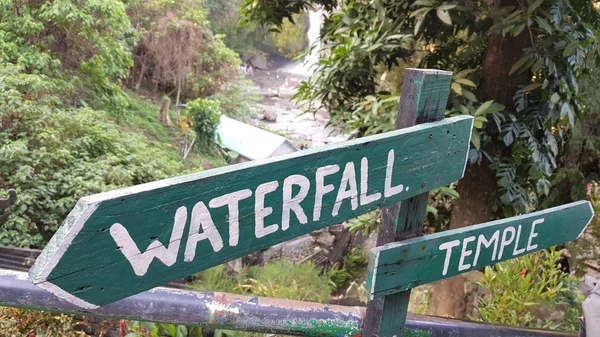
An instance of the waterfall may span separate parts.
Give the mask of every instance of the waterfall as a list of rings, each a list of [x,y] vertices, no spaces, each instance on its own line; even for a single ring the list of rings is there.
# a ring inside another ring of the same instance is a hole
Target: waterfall
[[[281,70],[285,72],[301,75],[311,75],[314,70],[313,64],[314,66],[319,60],[320,41],[319,39],[322,21],[322,9],[318,10],[312,10],[308,12],[309,26],[307,33],[308,44],[311,49],[310,53],[305,56],[304,60]]]

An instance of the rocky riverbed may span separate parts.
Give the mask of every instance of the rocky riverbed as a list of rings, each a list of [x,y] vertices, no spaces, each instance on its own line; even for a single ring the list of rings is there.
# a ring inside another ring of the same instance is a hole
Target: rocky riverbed
[[[329,118],[328,112],[322,109],[313,114],[304,112],[304,108],[292,99],[297,86],[304,77],[275,70],[271,71],[260,70],[248,77],[257,85],[259,93],[262,99],[259,105],[259,112],[255,122],[272,131],[283,135],[299,147],[307,148],[323,146],[327,144],[340,142],[348,139],[348,135],[340,134],[339,130],[327,125]]]

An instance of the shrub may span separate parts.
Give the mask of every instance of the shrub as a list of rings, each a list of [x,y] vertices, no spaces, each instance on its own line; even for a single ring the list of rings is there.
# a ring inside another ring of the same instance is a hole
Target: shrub
[[[222,86],[219,92],[211,97],[211,98],[219,101],[222,113],[228,117],[242,121],[246,121],[252,118],[254,118],[258,109],[257,104],[260,100],[260,97],[256,88],[253,82],[242,78],[237,79]]]
[[[0,326],[2,330],[1,336],[32,336],[55,337],[75,337],[83,335],[74,330],[73,316],[48,312],[28,310],[12,308],[4,308],[0,307]]]
[[[287,260],[269,262],[263,266],[253,266],[245,268],[234,278],[227,276],[223,266],[218,266],[195,275],[195,280],[187,286],[195,290],[209,291],[230,292],[249,295],[324,303],[328,301],[332,288],[328,278],[322,275],[322,270],[311,262],[295,264]]]
[[[0,191],[10,187],[17,189],[18,203],[11,208],[11,213],[6,223],[2,225],[0,232],[0,245],[9,245],[41,247],[52,235],[81,196],[170,177],[182,170],[183,164],[177,152],[165,144],[149,142],[144,136],[122,130],[113,123],[107,113],[89,108],[72,108],[60,106],[58,97],[52,95],[52,82],[43,76],[22,73],[19,67],[9,64],[0,67],[0,116],[2,123],[0,127]]]
[[[217,100],[204,99],[200,98],[195,100],[194,100],[187,103],[187,111],[193,122],[193,126],[197,136],[197,141],[200,146],[209,146],[213,139],[221,117],[220,102]]]
[[[556,263],[560,256],[560,252],[552,250],[539,252],[497,264],[495,268],[487,267],[480,285],[488,289],[492,294],[487,298],[480,298],[477,308],[483,320],[487,322],[520,326],[537,327],[565,330],[576,330],[578,326],[577,317],[580,316],[583,297],[577,286],[577,280],[572,279],[557,267]],[[543,307],[552,309],[557,305],[562,303],[570,306],[562,322],[552,322],[549,317],[534,317],[534,311]]]

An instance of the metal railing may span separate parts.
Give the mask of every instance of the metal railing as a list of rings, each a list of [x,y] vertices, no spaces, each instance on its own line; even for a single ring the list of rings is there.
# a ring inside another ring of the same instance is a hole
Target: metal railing
[[[83,310],[32,284],[24,272],[0,269],[0,306],[4,306],[124,319],[161,322],[199,326],[211,328],[311,336],[360,336],[365,308],[323,304],[220,293],[200,292],[163,288],[157,288],[99,308],[95,310]],[[578,334],[571,333],[513,327],[410,314],[406,323],[407,331],[406,336],[434,337],[574,337]]]

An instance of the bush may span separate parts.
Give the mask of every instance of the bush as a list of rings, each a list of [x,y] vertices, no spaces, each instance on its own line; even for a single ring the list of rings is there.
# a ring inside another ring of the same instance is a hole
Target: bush
[[[187,103],[187,111],[190,116],[193,123],[193,127],[196,133],[198,145],[206,147],[209,146],[214,139],[216,129],[218,127],[221,115],[220,104],[219,100],[204,99],[201,98],[194,100]]]
[[[295,264],[287,260],[269,262],[263,266],[253,266],[245,268],[234,278],[229,277],[225,272],[223,265],[215,267],[195,275],[194,281],[187,286],[193,290],[226,292],[258,296],[325,303],[328,301],[332,288],[329,279],[322,275],[322,270],[311,262]]]
[[[110,119],[107,113],[89,108],[72,108],[61,106],[59,98],[52,95],[52,82],[43,76],[22,73],[19,67],[10,64],[0,67],[0,116],[2,123],[0,127],[0,191],[10,187],[17,189],[18,203],[11,208],[11,214],[0,232],[0,245],[8,245],[42,247],[61,223],[80,197],[87,195],[165,178],[177,174],[184,166],[177,152],[167,145],[149,142],[144,136],[119,129]]]
[[[491,294],[489,298],[480,298],[477,308],[483,321],[510,325],[532,327],[539,327],[562,330],[578,330],[578,318],[581,314],[581,302],[583,298],[577,286],[577,281],[559,269],[556,263],[560,257],[560,252],[552,250],[539,252],[497,264],[495,268],[487,267],[480,285],[490,290]],[[553,309],[559,304],[567,304],[569,308],[562,322],[552,322],[549,317],[535,317],[534,312],[546,308]]]
[[[219,92],[211,97],[211,98],[220,102],[220,107],[223,114],[231,118],[243,121],[247,121],[252,118],[254,118],[258,109],[257,103],[261,100],[256,87],[253,82],[243,78],[239,78],[234,81],[228,83],[222,86]]]
[[[69,315],[38,311],[10,308],[4,308],[0,307],[0,321],[2,329],[1,336],[27,336],[60,337],[75,337],[83,335],[74,330],[73,316]]]

